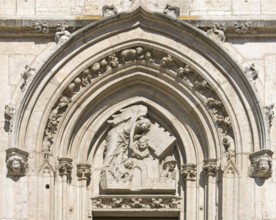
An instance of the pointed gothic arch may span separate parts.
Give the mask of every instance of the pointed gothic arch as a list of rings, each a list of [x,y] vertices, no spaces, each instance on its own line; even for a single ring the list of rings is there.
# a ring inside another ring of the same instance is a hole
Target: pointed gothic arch
[[[93,164],[99,155],[103,158],[103,152],[97,153],[110,127],[106,122],[121,109],[134,105],[142,104],[148,108],[148,117],[176,137],[178,150],[180,157],[179,165],[191,164],[196,166],[199,173],[204,162],[209,179],[216,175],[212,166],[221,161],[230,153],[236,155],[261,149],[267,146],[266,128],[260,106],[251,86],[238,65],[225,51],[221,46],[209,39],[207,35],[188,24],[172,19],[164,15],[150,13],[139,7],[133,12],[116,15],[90,25],[74,33],[70,39],[58,46],[48,59],[41,66],[17,107],[18,111],[14,123],[14,131],[11,135],[11,147],[18,146],[31,152],[37,152],[36,161],[42,160],[45,151],[51,154],[54,159],[73,158],[73,165],[85,163]],[[205,208],[205,215],[216,216],[214,185],[211,180],[205,181],[209,189],[202,188],[190,194],[187,189],[178,193],[183,200],[178,212],[184,217],[184,212],[195,213],[191,216],[200,215],[196,211],[202,204]],[[53,210],[56,214],[51,217],[67,219],[70,203],[67,198],[73,198],[71,193],[80,190],[81,197],[85,195],[76,178],[72,178],[72,187],[65,186],[69,173],[60,173],[64,181],[56,187],[55,204],[61,204],[63,211]],[[235,163],[237,167],[247,166],[248,162],[244,157],[235,156]],[[83,216],[89,206],[82,204],[75,216]],[[184,193],[186,198],[197,197],[196,205],[190,206],[185,202]],[[72,192],[64,195],[64,202],[58,199],[59,190],[66,194],[65,188]],[[96,182],[88,188],[94,197],[100,192],[90,189],[100,182]],[[226,152],[225,143],[232,146],[231,152]],[[201,194],[205,189],[208,193],[208,200]],[[185,186],[183,181],[184,177],[180,177],[181,186]],[[72,166],[72,160],[63,160]],[[82,200],[88,204],[89,197]],[[202,184],[195,180],[196,187]]]

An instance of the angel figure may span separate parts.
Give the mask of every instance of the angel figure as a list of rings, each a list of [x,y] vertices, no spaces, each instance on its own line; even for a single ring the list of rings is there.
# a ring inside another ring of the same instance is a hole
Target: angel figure
[[[123,163],[128,157],[129,152],[129,146],[132,146],[134,141],[133,142],[134,137],[141,136],[149,131],[151,124],[150,120],[144,117],[147,113],[147,107],[140,105],[136,105],[123,109],[121,109],[119,114],[113,115],[111,120],[107,122],[111,124],[114,126],[108,133],[106,139],[106,145],[104,161],[103,170],[108,171],[115,177],[117,176],[118,166],[124,166]]]

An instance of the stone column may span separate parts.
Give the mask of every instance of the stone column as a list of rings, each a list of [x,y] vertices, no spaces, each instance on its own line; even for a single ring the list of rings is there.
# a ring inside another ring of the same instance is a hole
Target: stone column
[[[81,164],[77,164],[77,170],[76,174],[78,178],[79,184],[79,214],[78,219],[83,220],[87,219],[88,210],[87,209],[88,206],[86,205],[90,202],[87,199],[87,185],[89,184],[91,176],[91,165],[87,163],[79,163]]]
[[[58,166],[59,174],[62,178],[62,219],[68,219],[67,216],[68,209],[67,204],[67,183],[71,181],[71,175],[73,166],[72,165],[72,159],[70,158],[58,158],[59,164]]]
[[[183,167],[182,168],[181,172],[184,178],[186,187],[185,193],[186,192],[185,200],[186,206],[185,204],[186,210],[185,219],[198,219],[197,214],[197,210],[196,206],[197,202],[196,182],[197,176],[196,165],[194,164],[185,164],[181,166]]]
[[[217,219],[216,212],[216,177],[218,169],[217,163],[217,159],[212,159],[208,158],[210,159],[204,159],[203,171],[204,170],[205,171],[207,179],[207,190],[205,194],[206,195],[205,200],[205,219],[208,220],[213,220]]]

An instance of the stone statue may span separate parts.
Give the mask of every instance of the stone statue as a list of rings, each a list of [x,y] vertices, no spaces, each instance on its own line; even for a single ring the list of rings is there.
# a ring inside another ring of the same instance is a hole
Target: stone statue
[[[133,140],[134,136],[140,136],[150,130],[149,129],[151,124],[149,119],[142,117],[147,114],[147,107],[140,105],[136,105],[123,109],[121,109],[119,114],[111,116],[114,118],[107,122],[113,124],[113,128],[108,132],[106,139],[107,142],[103,168],[108,171],[115,177],[117,177],[118,171],[118,167],[123,166],[123,161],[128,158],[129,145],[133,145]],[[121,175],[121,173],[118,174]]]
[[[111,130],[107,133],[102,172],[101,173],[101,187],[104,192],[113,192],[124,193],[132,191],[158,192],[165,189],[167,193],[174,193],[176,189],[176,159],[172,156],[167,155],[173,151],[175,143],[175,137],[163,128],[158,123],[153,123],[146,117],[148,110],[146,106],[142,105],[134,105],[120,110],[118,114],[112,115],[112,119],[107,122],[113,125]]]

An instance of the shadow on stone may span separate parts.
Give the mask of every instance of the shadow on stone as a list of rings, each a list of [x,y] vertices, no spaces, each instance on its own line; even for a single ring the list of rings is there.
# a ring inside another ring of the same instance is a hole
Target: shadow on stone
[[[22,176],[16,176],[6,175],[7,178],[11,179],[15,182],[17,182],[20,178]]]
[[[255,178],[255,182],[258,186],[262,186],[265,182],[265,179],[263,178]]]

